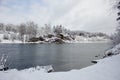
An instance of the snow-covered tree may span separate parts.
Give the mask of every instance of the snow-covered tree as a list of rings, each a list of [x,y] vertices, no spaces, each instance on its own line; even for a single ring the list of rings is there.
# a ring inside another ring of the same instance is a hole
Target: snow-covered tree
[[[118,28],[117,26],[116,31],[114,35],[113,34],[111,38],[113,45],[116,45],[120,43],[120,0],[119,1],[117,4],[117,9],[119,10],[118,15],[117,22],[118,20]]]
[[[54,25],[53,30],[55,34],[59,34],[62,33],[62,25],[58,25],[56,26],[55,27]]]

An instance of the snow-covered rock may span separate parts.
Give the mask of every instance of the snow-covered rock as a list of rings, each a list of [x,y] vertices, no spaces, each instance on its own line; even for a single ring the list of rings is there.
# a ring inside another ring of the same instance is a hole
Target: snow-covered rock
[[[120,54],[120,44],[117,45],[111,49],[107,50],[105,53],[105,57],[113,55]]]

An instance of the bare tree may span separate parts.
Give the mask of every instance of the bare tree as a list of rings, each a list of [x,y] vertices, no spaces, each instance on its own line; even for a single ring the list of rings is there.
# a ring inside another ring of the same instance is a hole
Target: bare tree
[[[22,23],[21,25],[20,23],[19,30],[20,38],[23,42],[24,36],[26,33],[26,31],[27,27],[26,29],[26,24]]]
[[[4,31],[5,27],[4,23],[0,23],[0,31]]]
[[[36,24],[33,22],[29,22],[25,25],[27,25],[27,33],[29,36],[29,38],[36,37],[37,33],[37,24]]]
[[[51,32],[51,25],[49,24],[45,24],[45,32],[44,30],[45,34],[51,34],[52,30]]]
[[[55,25],[53,29],[55,30],[53,30],[55,34],[59,34],[62,33],[62,25],[57,25],[56,27]]]

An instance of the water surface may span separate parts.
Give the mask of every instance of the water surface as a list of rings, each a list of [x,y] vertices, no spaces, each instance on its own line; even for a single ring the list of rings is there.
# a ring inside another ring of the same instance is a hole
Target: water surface
[[[90,62],[95,59],[98,59],[102,57],[104,53],[104,51],[108,48],[108,44],[106,43],[74,43],[76,44],[73,43],[69,44],[0,44],[0,57],[3,54],[7,54],[9,56],[7,64],[11,64],[9,66],[11,69],[16,68],[20,70],[23,69],[31,67],[39,66],[52,65],[54,66],[55,71],[67,71],[73,69],[80,69],[86,67],[93,64]],[[99,57],[94,57],[97,55],[99,55]]]

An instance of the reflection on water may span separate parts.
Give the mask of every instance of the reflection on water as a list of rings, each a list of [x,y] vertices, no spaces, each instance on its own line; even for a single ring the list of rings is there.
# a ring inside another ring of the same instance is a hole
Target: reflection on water
[[[24,69],[27,68],[37,66],[37,65],[42,66],[49,65],[53,65],[55,71],[65,71],[73,69],[79,69],[85,67],[86,67],[92,64],[91,61],[92,60],[100,58],[103,54],[106,49],[108,48],[108,44],[102,43],[81,43],[77,44],[0,44],[0,55],[3,54],[7,54],[9,56],[9,60],[10,68]],[[97,58],[95,56],[97,55],[101,55]]]

